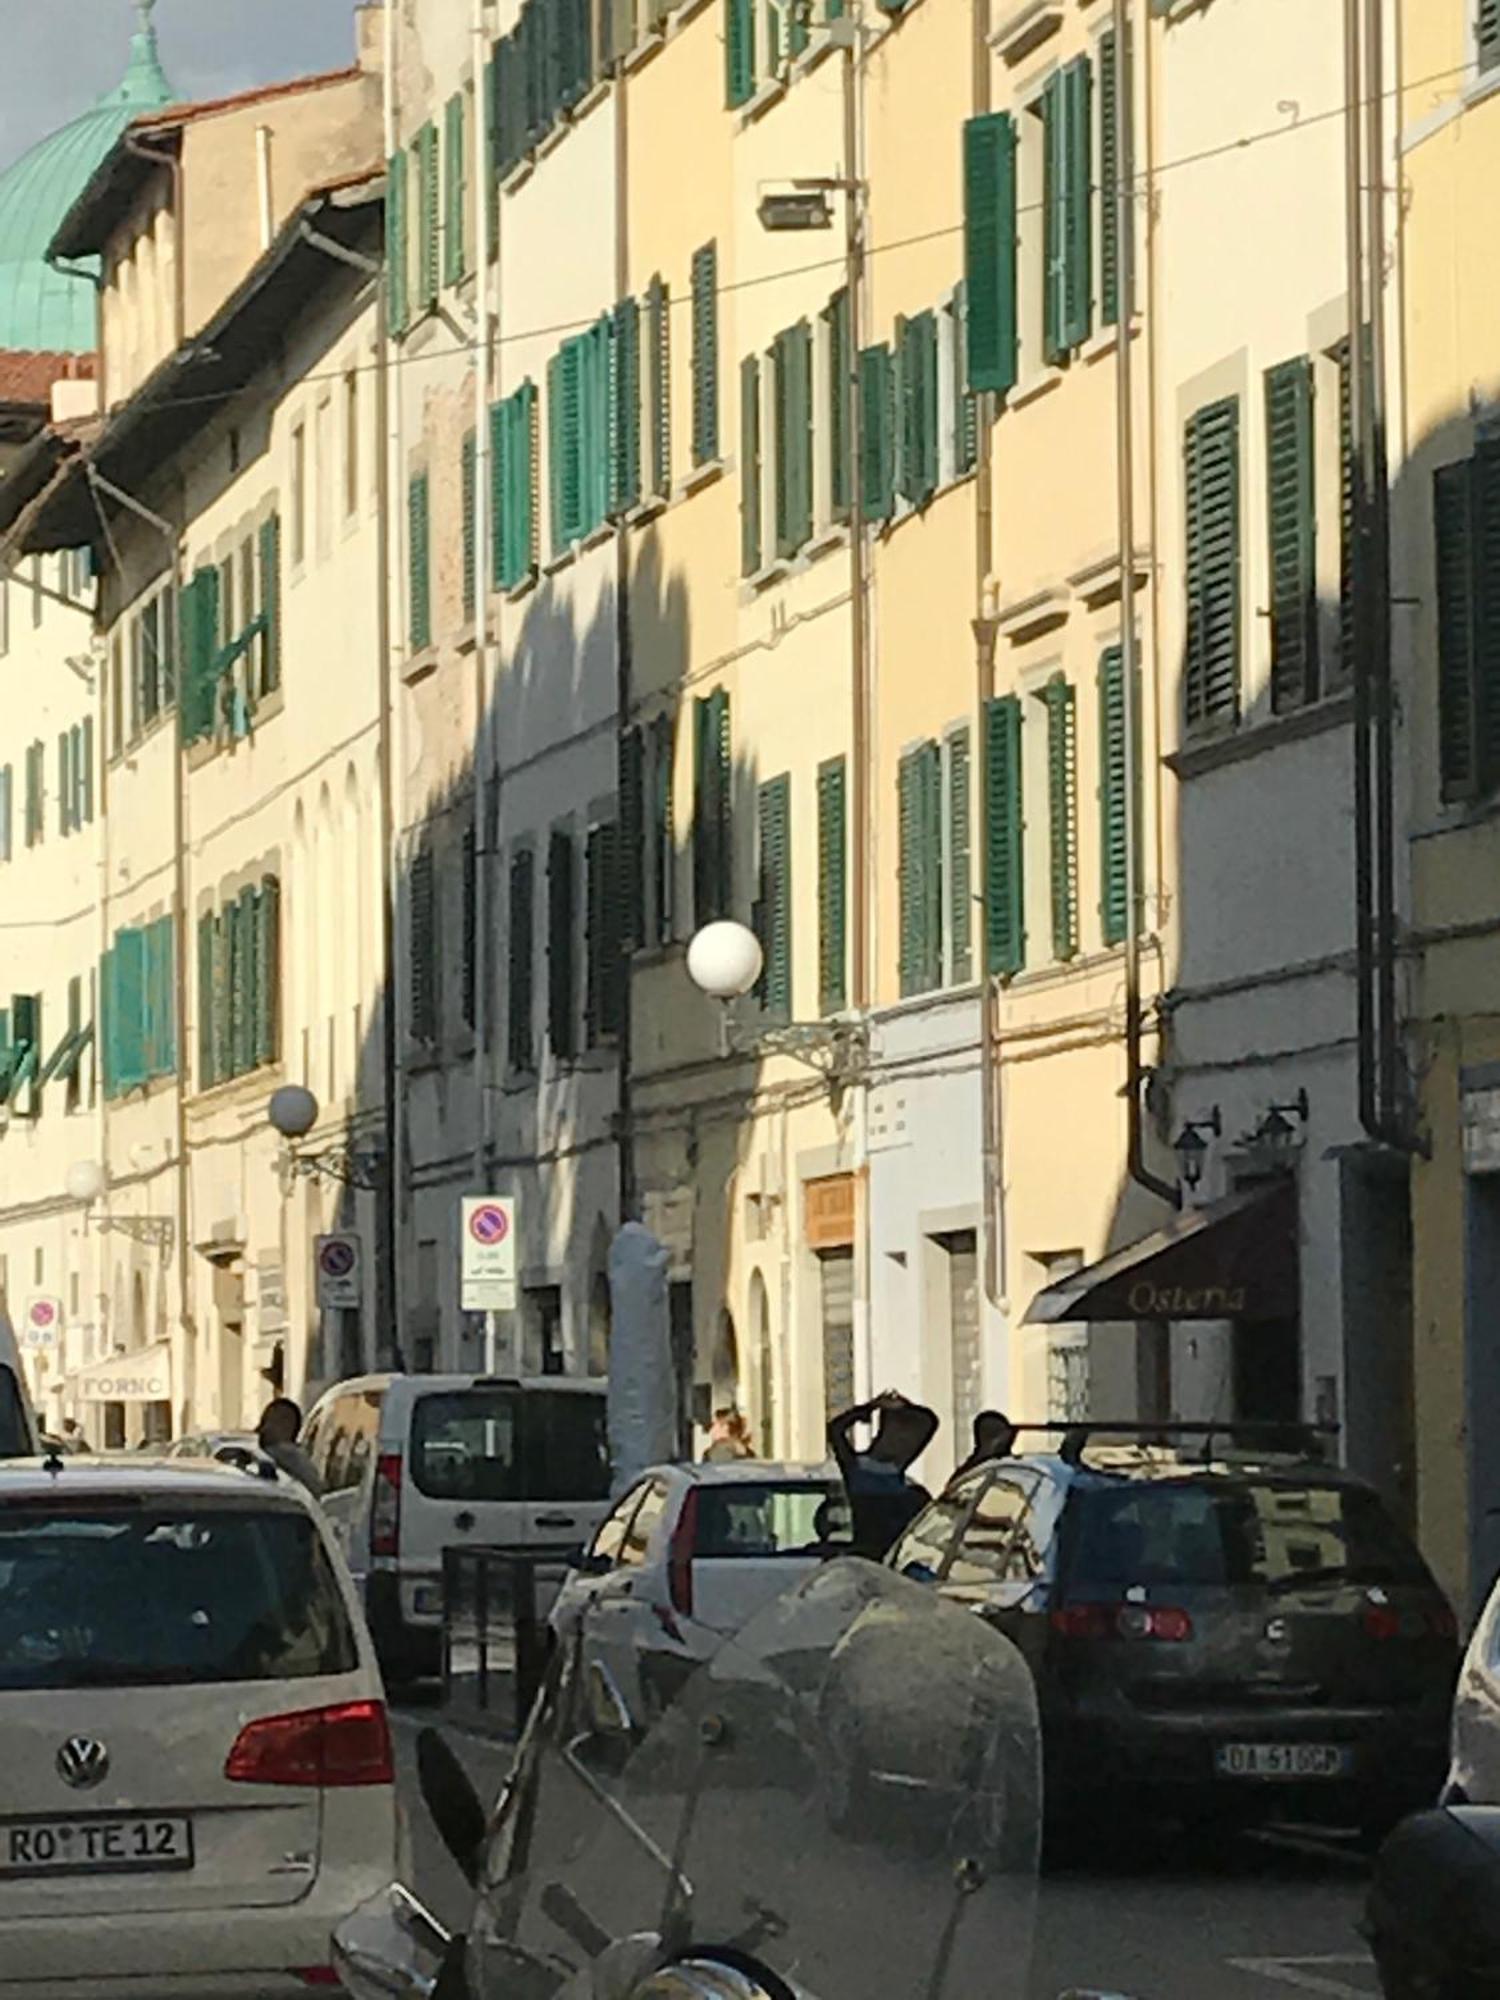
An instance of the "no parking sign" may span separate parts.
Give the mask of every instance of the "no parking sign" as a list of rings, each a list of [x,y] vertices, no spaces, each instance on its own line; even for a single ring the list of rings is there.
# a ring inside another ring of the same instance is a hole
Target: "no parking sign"
[[[352,1309],[361,1306],[361,1278],[362,1246],[358,1234],[343,1232],[317,1236],[315,1243],[318,1305],[325,1309]]]
[[[512,1311],[516,1304],[515,1200],[510,1197],[489,1196],[463,1199],[462,1226],[461,1307],[466,1312]]]

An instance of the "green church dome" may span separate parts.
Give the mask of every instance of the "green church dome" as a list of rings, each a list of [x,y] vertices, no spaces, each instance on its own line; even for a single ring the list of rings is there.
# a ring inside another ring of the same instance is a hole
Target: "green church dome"
[[[0,349],[85,353],[96,346],[94,289],[82,278],[67,276],[46,264],[45,253],[60,223],[125,128],[141,113],[174,101],[174,94],[160,64],[151,13],[155,0],[134,0],[140,15],[124,80],[91,109],[36,145],[0,175]]]

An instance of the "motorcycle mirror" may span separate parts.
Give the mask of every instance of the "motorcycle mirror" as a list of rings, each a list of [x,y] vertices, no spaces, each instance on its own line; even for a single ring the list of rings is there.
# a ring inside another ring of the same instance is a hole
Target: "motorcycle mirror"
[[[423,1728],[417,1739],[417,1761],[421,1794],[446,1848],[471,1886],[477,1884],[488,1819],[474,1787],[455,1752],[436,1728]]]

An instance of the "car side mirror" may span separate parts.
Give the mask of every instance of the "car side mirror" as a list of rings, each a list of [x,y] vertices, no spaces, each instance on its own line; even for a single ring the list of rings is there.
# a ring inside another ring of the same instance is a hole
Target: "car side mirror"
[[[606,1555],[585,1550],[580,1550],[575,1566],[580,1574],[592,1577],[601,1577],[610,1574],[615,1566],[612,1559]]]
[[[487,1829],[487,1816],[474,1787],[455,1752],[439,1731],[430,1727],[421,1731],[416,1742],[420,1792],[444,1844],[471,1887],[477,1884]]]

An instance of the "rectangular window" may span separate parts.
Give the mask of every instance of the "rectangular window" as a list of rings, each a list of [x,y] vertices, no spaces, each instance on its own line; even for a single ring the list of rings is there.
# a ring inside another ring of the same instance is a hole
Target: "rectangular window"
[[[729,695],[721,689],[695,701],[695,773],[693,833],[694,913],[697,926],[732,914],[732,784]]]
[[[526,1072],[534,1068],[534,1019],[533,1014],[535,895],[535,857],[529,848],[513,852],[510,867],[507,937],[508,1059],[512,1070]]]
[[[305,562],[307,550],[307,454],[305,425],[299,423],[293,430],[291,444],[291,560],[295,569]]]
[[[1201,409],[1187,423],[1184,441],[1186,524],[1186,657],[1184,675],[1185,719],[1189,729],[1237,722],[1240,710],[1241,662],[1241,597],[1239,400],[1232,396]]]
[[[550,837],[548,859],[548,1037],[553,1056],[559,1061],[570,1061],[577,1053],[576,1017],[577,1013],[576,976],[577,887],[573,835],[565,828],[555,828]]]
[[[586,845],[587,905],[587,977],[585,1003],[587,1045],[592,1048],[618,1037],[623,1026],[626,982],[624,899],[624,867],[630,864],[622,854],[621,829],[616,823],[591,827]]]
[[[902,997],[923,993],[939,986],[942,979],[942,909],[943,905],[941,755],[937,742],[927,742],[901,756],[898,769],[898,856],[900,953],[899,984]]]
[[[1313,365],[1309,357],[1299,357],[1267,371],[1264,379],[1270,596],[1271,694],[1273,712],[1285,714],[1317,699],[1319,692],[1318,617],[1315,529],[1313,387]]]
[[[762,567],[764,550],[762,512],[763,466],[761,443],[762,418],[761,403],[761,366],[757,356],[744,357],[741,366],[741,567],[743,576],[754,576]]]
[[[1104,944],[1111,946],[1124,942],[1128,928],[1130,862],[1127,843],[1133,839],[1136,857],[1138,907],[1140,902],[1142,814],[1140,700],[1132,702],[1131,742],[1127,736],[1123,647],[1116,645],[1103,651],[1099,667],[1101,924]]]
[[[445,285],[459,285],[466,275],[468,267],[466,236],[468,196],[468,159],[466,98],[461,90],[449,97],[445,109],[445,198],[443,240],[443,273]]]
[[[359,376],[356,368],[345,373],[343,387],[344,473],[344,508],[346,516],[354,516],[359,506],[361,469]]]
[[[438,982],[439,922],[435,860],[428,840],[431,835],[424,834],[423,843],[411,860],[409,875],[408,1025],[412,1039],[429,1047],[437,1043],[440,1032],[440,991]]]
[[[647,306],[651,403],[651,490],[656,497],[667,498],[671,489],[672,460],[671,441],[671,314],[669,288],[659,274],[652,279],[647,292]]]
[[[73,830],[74,791],[71,769],[72,739],[67,731],[61,731],[57,740],[57,784],[58,832],[64,838]]]
[[[847,775],[845,758],[839,757],[820,764],[818,779],[819,1009],[824,1016],[842,1011],[848,1003],[847,953]]]
[[[643,728],[635,724],[622,732],[619,750],[619,919],[621,946],[627,955],[646,943],[646,885],[650,866],[647,853],[646,799],[646,740]]]
[[[671,940],[674,930],[676,894],[675,777],[676,732],[672,716],[664,714],[656,717],[651,726],[651,843],[652,899],[656,941],[663,944]]]
[[[206,564],[199,567],[181,594],[180,607],[183,666],[179,713],[183,741],[189,744],[213,734],[218,720],[218,680],[220,576],[216,567]]]
[[[586,332],[565,343],[548,365],[549,474],[553,547],[558,554],[591,533],[606,520],[609,502],[610,388],[611,321],[606,316]]]
[[[1016,385],[1018,365],[1017,262],[1017,150],[1015,122],[1009,113],[991,113],[966,121],[963,144],[965,216],[965,286],[968,303],[967,384],[974,391],[1004,394]]]
[[[765,1011],[776,1020],[787,1021],[792,1018],[792,880],[790,776],[783,774],[760,785],[758,796],[758,867],[757,932],[764,955],[759,999]]]
[[[711,463],[719,457],[719,434],[717,252],[715,243],[709,243],[694,253],[692,260],[692,401],[693,417],[692,456],[695,467]]]
[[[429,479],[424,471],[411,478],[408,490],[409,569],[408,596],[409,647],[414,654],[432,643],[432,617]]]
[[[1091,118],[1092,66],[1083,56],[1056,73],[1048,82],[1042,101],[1044,139],[1043,192],[1043,259],[1044,271],[1043,350],[1046,361],[1057,364],[1088,337],[1092,320],[1092,141]]]
[[[773,351],[773,397],[775,417],[775,458],[774,477],[777,555],[784,558],[794,556],[810,538],[812,524],[813,446],[811,395],[812,343],[811,326],[805,319],[777,336]]]
[[[1021,709],[1018,697],[1011,695],[992,699],[986,704],[984,776],[985,802],[985,888],[986,960],[990,974],[1008,978],[1021,971],[1025,963],[1024,832],[1021,772]]]

